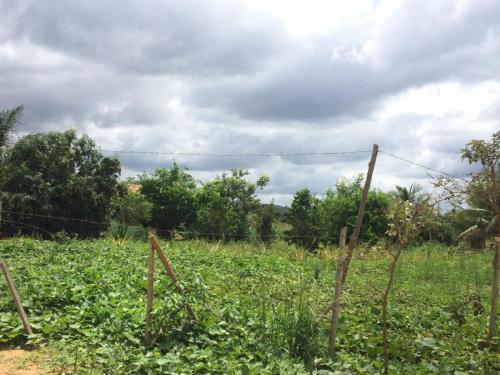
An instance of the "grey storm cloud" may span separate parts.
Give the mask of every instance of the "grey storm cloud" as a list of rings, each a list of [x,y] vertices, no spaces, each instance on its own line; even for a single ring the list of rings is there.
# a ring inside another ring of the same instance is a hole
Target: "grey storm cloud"
[[[31,2],[26,8],[17,26],[21,35],[29,37],[33,41],[80,58],[113,66],[131,73],[142,74],[238,74],[255,70],[270,57],[280,52],[284,47],[286,38],[274,20],[253,14],[233,2],[225,0],[197,1],[192,0],[178,1],[135,1],[131,0],[109,1],[89,0],[75,1]]]
[[[198,105],[221,106],[243,117],[256,119],[318,121],[334,117],[364,117],[376,107],[383,98],[408,88],[451,79],[463,81],[497,79],[500,75],[500,65],[496,63],[500,58],[500,3],[493,1],[468,2],[465,6],[453,1],[435,2],[407,1],[382,27],[378,34],[368,39],[368,49],[362,49],[360,43],[351,46],[351,51],[340,48],[340,54],[332,54],[338,42],[337,37],[320,38],[298,48],[273,64],[271,68],[256,76],[230,77],[219,83],[210,82],[200,88],[193,101]],[[208,95],[215,91],[218,95]]]
[[[460,1],[403,1],[384,21],[356,22],[327,33],[294,37],[279,20],[271,15],[251,10],[242,2],[223,0],[194,1],[126,0],[18,1],[0,0],[0,104],[2,109],[24,103],[25,113],[19,135],[35,131],[61,130],[73,127],[92,136],[103,149],[228,154],[253,153],[295,153],[370,150],[373,143],[380,144],[381,149],[454,174],[462,175],[471,168],[459,160],[460,149],[469,139],[487,137],[499,126],[500,100],[493,100],[475,118],[464,116],[461,108],[437,114],[409,109],[383,117],[380,112],[394,97],[426,86],[446,82],[459,82],[465,89],[484,82],[500,85],[500,2],[491,0]],[[339,178],[365,172],[369,152],[331,156],[240,158],[138,154],[118,154],[128,176],[177,163],[189,167],[200,179],[233,168],[249,168],[252,177],[264,173],[271,176],[271,183],[262,193],[269,198],[275,193],[282,198],[305,186],[320,195]],[[374,180],[375,186],[385,189],[427,179],[426,171],[381,153]]]

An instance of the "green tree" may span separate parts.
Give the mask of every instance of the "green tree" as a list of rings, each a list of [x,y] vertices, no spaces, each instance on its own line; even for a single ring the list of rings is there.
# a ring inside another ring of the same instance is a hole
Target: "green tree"
[[[22,105],[10,110],[5,110],[0,112],[0,147],[6,146],[9,140],[10,135],[14,131],[20,120],[22,115],[23,109]]]
[[[4,202],[4,217],[13,222],[21,223],[19,227],[10,226],[10,231],[36,232],[40,229],[42,233],[64,231],[84,237],[96,237],[107,227],[106,217],[110,207],[111,199],[117,190],[120,165],[118,159],[105,157],[100,153],[92,139],[86,135],[78,138],[75,129],[63,132],[36,133],[23,137],[11,148],[7,151],[1,184]]]
[[[437,180],[436,186],[443,189],[448,199],[455,205],[459,205],[465,201],[472,208],[486,212],[490,220],[486,222],[482,227],[480,222],[461,234],[462,238],[466,235],[485,240],[487,237],[496,236],[496,248],[494,252],[492,265],[493,267],[491,307],[488,332],[484,345],[488,346],[497,332],[497,311],[500,277],[500,231],[500,169],[499,165],[500,155],[500,130],[493,134],[490,142],[483,140],[471,140],[462,150],[462,160],[466,160],[470,164],[479,164],[481,168],[478,172],[474,172],[469,180],[461,180],[450,177],[443,177]]]
[[[174,230],[182,228],[188,228],[192,226],[196,218],[195,197],[196,182],[186,169],[179,167],[175,162],[171,169],[164,168],[158,169],[152,174],[145,174],[139,177],[140,193],[152,204],[151,217],[148,224],[159,230],[159,234],[171,236]]]
[[[403,202],[409,201],[409,202],[417,204],[428,203],[430,199],[430,195],[427,193],[425,193],[422,186],[418,184],[411,184],[409,188],[398,186],[395,187],[395,191],[391,193],[393,197]]]
[[[287,242],[292,243],[309,250],[313,250],[317,248],[319,244],[320,231],[319,222],[319,206],[320,200],[314,197],[308,189],[304,189],[295,193],[291,206],[287,214],[287,222],[291,225],[291,229],[285,232],[285,238]]]
[[[244,177],[250,173],[246,170],[236,169],[231,171],[230,175],[224,174],[206,183],[197,191],[196,196],[197,219],[194,228],[198,235],[204,237],[212,239],[233,240],[241,240],[246,238],[249,233],[249,214],[256,213],[259,206],[259,201],[256,195],[257,189],[262,189],[270,180],[267,176],[262,176],[254,183],[248,182]]]
[[[122,184],[122,188],[119,194],[115,195],[112,200],[111,211],[111,217],[118,222],[117,234],[121,239],[126,238],[128,231],[129,225],[141,225],[150,221],[151,217],[152,203],[147,200],[145,196],[137,192],[132,191],[128,189],[128,183],[126,182]]]
[[[263,207],[261,207],[258,220],[257,231],[258,236],[260,241],[265,244],[268,245],[274,240],[275,232],[273,228],[273,224],[275,220],[275,215],[274,202],[270,202],[272,203]]]
[[[462,151],[462,160],[466,160],[471,164],[477,164],[481,166],[480,170],[472,174],[470,179],[462,179],[446,176],[438,178],[434,185],[444,192],[442,200],[447,200],[453,205],[453,210],[447,215],[460,234],[457,238],[468,240],[472,248],[484,248],[486,240],[498,234],[500,229],[498,219],[500,212],[500,167],[498,163],[500,156],[500,132],[495,132],[490,143],[483,140],[471,140]]]
[[[388,225],[387,234],[389,238],[388,252],[391,258],[392,258],[388,272],[388,281],[382,293],[382,315],[383,331],[384,353],[384,373],[388,375],[389,369],[389,354],[388,323],[388,306],[389,296],[393,285],[396,268],[403,250],[410,244],[418,240],[421,231],[434,221],[437,213],[430,204],[420,204],[413,202],[403,195],[402,197],[394,200],[387,211]]]
[[[321,223],[321,231],[323,235],[322,243],[337,243],[339,234],[342,227],[348,226],[348,233],[352,233],[356,220],[361,197],[363,176],[359,175],[351,180],[341,178],[336,184],[335,189],[327,191],[325,198],[321,202],[319,211]],[[374,189],[369,192],[367,201],[366,210],[360,235],[360,239],[366,241],[378,239],[383,236],[387,228],[387,219],[386,212],[392,200],[390,195],[379,190]]]
[[[427,222],[427,226],[423,228],[419,231],[420,235],[420,240],[425,241],[434,241],[450,245],[456,242],[456,232],[451,223],[446,216],[437,216],[434,220]],[[432,197],[430,193],[425,192],[422,186],[418,184],[411,184],[409,188],[400,186],[396,186],[394,191],[390,193],[395,199],[404,202],[409,202],[422,209],[420,210],[424,212],[426,208],[430,209],[434,206],[431,202]]]

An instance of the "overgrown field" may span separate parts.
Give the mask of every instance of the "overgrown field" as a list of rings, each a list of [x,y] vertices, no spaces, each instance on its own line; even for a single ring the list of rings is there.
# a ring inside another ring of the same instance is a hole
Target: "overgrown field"
[[[329,320],[321,315],[332,297],[335,264],[333,254],[326,252],[316,255],[306,254],[279,243],[268,249],[249,244],[218,245],[201,242],[162,243],[185,289],[199,320],[195,325],[187,321],[183,298],[175,293],[158,260],[156,265],[155,304],[155,332],[161,331],[152,349],[144,349],[146,271],[148,243],[128,242],[122,245],[111,240],[57,242],[44,242],[27,239],[0,240],[0,256],[9,266],[35,331],[29,342],[50,347],[55,369],[63,373],[112,374],[207,374],[281,374],[378,373],[382,365],[381,311],[379,290],[385,285],[389,260],[373,249],[354,261],[346,284],[345,297],[340,322],[338,359],[333,363],[326,359]],[[490,295],[491,255],[488,251],[478,254],[455,248],[427,245],[404,252],[390,301],[389,331],[392,373],[491,374],[500,372],[500,353],[478,349],[478,341],[485,338]],[[0,342],[9,346],[28,344],[3,279],[0,283]]]

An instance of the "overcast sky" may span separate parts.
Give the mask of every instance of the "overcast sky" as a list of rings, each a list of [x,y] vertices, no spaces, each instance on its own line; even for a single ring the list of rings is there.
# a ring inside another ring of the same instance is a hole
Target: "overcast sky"
[[[500,0],[323,1],[317,0],[298,1],[260,0],[237,1],[87,0],[49,1],[0,0],[0,108],[5,109],[24,103],[26,112],[17,134],[74,128],[93,137],[102,149],[202,153],[287,153],[368,150],[377,142],[381,149],[452,174],[464,174],[471,168],[459,161],[460,149],[472,138],[487,138],[500,127]],[[247,167],[254,177],[266,173],[272,180],[262,193],[262,200],[288,204],[295,190],[306,187],[321,195],[341,176],[349,177],[366,170],[369,153],[333,156],[249,158],[175,156],[178,163],[188,167],[200,179],[209,178],[230,168]],[[377,187],[389,191],[395,184],[406,185],[429,180],[425,170],[380,154],[372,183]],[[123,175],[128,176],[172,164],[172,156],[129,154],[119,156],[123,163]]]

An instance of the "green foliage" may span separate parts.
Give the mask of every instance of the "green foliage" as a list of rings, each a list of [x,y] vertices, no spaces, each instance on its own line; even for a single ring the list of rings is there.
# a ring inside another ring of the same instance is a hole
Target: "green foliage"
[[[275,213],[274,204],[272,201],[271,204],[267,205],[264,207],[261,206],[258,219],[257,232],[258,237],[260,241],[268,245],[273,241],[275,236],[275,232],[273,228],[273,224],[275,220]]]
[[[322,226],[329,239],[324,242],[338,244],[338,237],[342,227],[348,226],[348,233],[352,233],[354,229],[362,193],[362,183],[363,179],[362,175],[358,175],[354,180],[340,179],[337,183],[334,190],[328,191],[325,198],[321,203],[321,214]],[[361,226],[360,240],[365,241],[372,241],[380,239],[387,229],[387,222],[386,213],[391,201],[390,195],[379,190],[373,189],[369,191],[362,228]]]
[[[313,196],[308,189],[304,189],[295,193],[290,209],[287,213],[287,222],[291,225],[291,229],[285,232],[285,239],[290,243],[292,243],[309,250],[313,250],[317,248],[319,243],[320,230],[319,215],[319,199]]]
[[[197,241],[162,243],[186,292],[185,299],[174,292],[157,259],[154,310],[154,335],[163,327],[154,346],[146,350],[143,343],[146,283],[147,243],[130,241],[120,245],[113,240],[46,242],[18,238],[0,241],[0,256],[8,265],[33,326],[34,335],[26,339],[10,295],[0,277],[0,343],[10,346],[38,343],[49,348],[55,373],[102,374],[240,374],[321,374],[344,373],[378,374],[382,363],[380,316],[372,288],[382,288],[386,281],[387,259],[353,259],[348,291],[345,296],[338,340],[338,359],[333,363],[326,359],[329,320],[319,318],[330,298],[333,287],[332,262],[308,253],[299,261],[294,249],[278,242],[261,253],[258,246],[242,242],[223,245]],[[488,254],[472,254],[447,247],[427,244],[423,247],[405,252],[396,272],[389,317],[392,373],[418,374],[499,373],[498,352],[478,349],[477,342],[483,335],[488,301],[491,261]],[[184,306],[186,299],[191,303],[199,319],[197,324],[189,324]],[[325,271],[315,277],[313,270],[321,266]]]
[[[196,215],[195,202],[195,194],[196,182],[192,176],[184,169],[180,168],[175,162],[171,169],[164,168],[158,169],[152,174],[145,174],[139,177],[140,193],[152,204],[151,219],[146,223],[160,230],[159,234],[164,234],[180,228],[189,227],[194,223]]]
[[[232,240],[241,240],[246,238],[249,234],[249,214],[257,212],[259,205],[259,201],[256,195],[257,189],[262,188],[268,183],[269,179],[267,176],[259,177],[256,183],[247,182],[244,177],[248,175],[249,171],[241,170],[232,170],[230,175],[224,174],[204,184],[201,188],[196,191],[196,221],[194,225],[194,231],[198,236],[211,239]]]
[[[490,142],[482,140],[471,140],[462,151],[462,159],[472,164],[480,164],[481,170],[474,172],[469,180],[456,179],[449,176],[439,178],[435,183],[435,187],[442,189],[444,193],[444,198],[451,202],[454,207],[458,207],[463,213],[453,216],[458,229],[462,231],[477,225],[474,236],[483,239],[500,233],[500,166],[498,162],[500,158],[500,131],[493,134]],[[461,207],[465,202],[469,207]],[[481,223],[489,224],[487,226]]]
[[[288,213],[288,222],[293,226],[288,235],[289,241],[310,250],[316,249],[320,245],[329,245],[338,243],[338,237],[342,227],[347,226],[349,234],[353,231],[361,198],[362,188],[362,174],[352,180],[340,179],[337,183],[335,189],[327,191],[323,200],[313,197],[307,189],[297,192]],[[391,201],[391,195],[375,189],[369,192],[363,225],[361,230],[360,239],[366,241],[376,241],[383,236],[387,228],[387,220],[386,213]]]
[[[148,223],[151,219],[152,203],[147,200],[145,196],[137,192],[132,191],[128,189],[128,183],[124,183],[121,192],[114,197],[113,196],[111,207],[111,217],[118,222],[117,235],[120,238],[126,238],[128,231],[130,225],[140,225],[144,223]]]
[[[480,172],[473,174],[471,181],[468,183],[464,190],[467,195],[467,201],[471,206],[484,209],[489,211],[491,216],[497,218],[496,229],[493,233],[500,234],[500,228],[500,167],[498,163],[500,159],[500,130],[492,136],[491,142],[487,142],[482,140],[471,140],[462,151],[462,159],[467,160],[470,164],[475,163],[480,163],[483,169]]]
[[[267,338],[271,350],[277,355],[282,354],[284,351],[292,357],[300,358],[306,363],[310,365],[322,350],[322,344],[319,340],[321,327],[319,322],[311,306],[312,300],[307,294],[306,285],[300,284],[297,297],[277,306],[268,306],[263,308],[263,313],[268,315],[263,316],[262,321],[266,323],[263,328],[267,334]]]
[[[446,216],[438,216],[432,226],[427,231],[422,233],[421,237],[424,237],[424,235],[429,235],[429,240],[449,245],[454,245],[457,241],[457,233],[456,229],[452,223],[448,220]]]
[[[488,213],[483,210],[466,209],[462,209],[456,210],[457,209],[452,209],[444,215],[444,219],[450,222],[458,233],[461,233],[471,227],[475,225],[480,224],[483,220],[487,220],[489,217]]]
[[[387,236],[399,247],[404,247],[417,241],[422,231],[436,221],[437,213],[430,205],[414,203],[408,200],[404,201],[396,198],[391,204],[387,213],[388,222]]]
[[[0,111],[0,147],[4,146],[8,143],[10,135],[15,129],[21,118],[23,110],[23,106],[22,105],[10,110]]]
[[[121,163],[115,158],[107,158],[100,153],[92,139],[86,135],[79,138],[74,130],[64,132],[36,133],[21,138],[13,147],[8,150],[2,172],[1,189],[3,193],[4,209],[11,212],[4,215],[5,219],[19,223],[6,226],[9,232],[39,233],[45,236],[47,232],[54,233],[63,230],[70,234],[77,234],[82,237],[96,237],[105,229],[106,225],[98,224],[105,222],[112,198],[117,189]],[[82,219],[86,221],[58,220],[35,215],[44,215]]]
[[[411,184],[409,188],[401,186],[396,186],[395,191],[391,193],[394,198],[403,201],[408,201],[417,204],[428,203],[430,199],[430,195],[424,192],[422,186],[418,184]]]

